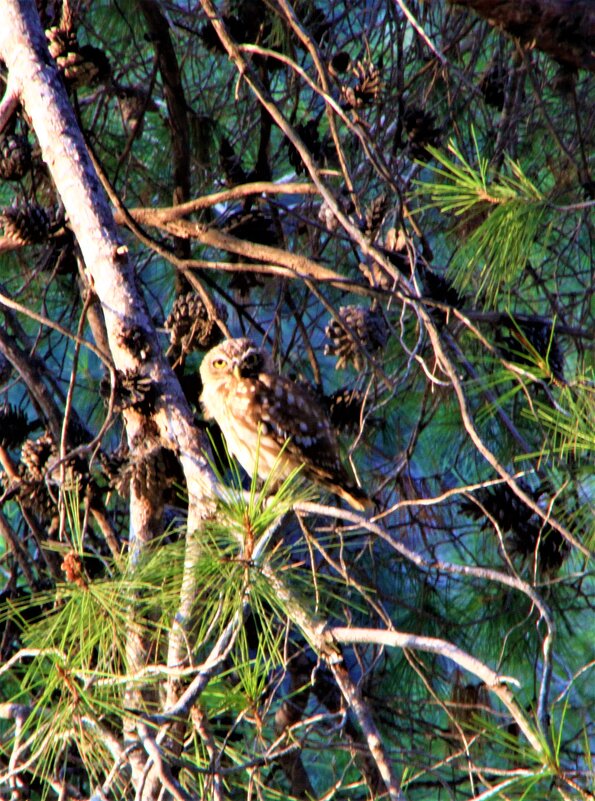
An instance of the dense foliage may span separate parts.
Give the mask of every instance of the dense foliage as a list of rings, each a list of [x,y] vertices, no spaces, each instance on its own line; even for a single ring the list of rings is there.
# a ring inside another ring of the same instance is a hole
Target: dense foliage
[[[11,101],[8,70],[0,72],[7,93],[0,109],[0,535],[0,789],[10,799],[261,798],[546,799],[593,798],[593,459],[595,431],[593,368],[593,79],[587,70],[575,71],[470,13],[442,3],[229,0],[225,7],[152,0],[60,4],[37,0],[41,22],[113,212],[162,348],[196,416],[196,434],[223,489],[195,532],[185,526],[188,492],[175,447],[155,435],[160,390],[149,373],[114,371],[104,314],[26,110]],[[219,432],[200,418],[198,367],[205,351],[226,336],[248,336],[271,351],[281,372],[311,387],[339,431],[344,459],[377,506],[373,518],[361,517],[294,477],[273,495],[229,462]],[[124,346],[141,365],[155,356],[133,319]],[[130,497],[146,499],[152,537],[139,539]],[[126,436],[126,413],[145,419],[145,441]]]

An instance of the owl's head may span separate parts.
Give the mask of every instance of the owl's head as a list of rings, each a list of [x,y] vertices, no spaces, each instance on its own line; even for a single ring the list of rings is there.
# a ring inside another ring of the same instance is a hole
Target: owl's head
[[[248,338],[227,339],[206,353],[200,368],[201,378],[204,386],[210,381],[215,381],[232,376],[236,378],[246,378],[255,377],[264,372],[274,372],[274,366],[271,356]]]

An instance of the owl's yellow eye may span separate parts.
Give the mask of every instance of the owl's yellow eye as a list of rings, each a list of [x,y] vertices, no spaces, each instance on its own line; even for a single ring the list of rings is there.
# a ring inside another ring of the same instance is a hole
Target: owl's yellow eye
[[[218,358],[213,360],[212,364],[215,369],[221,369],[225,367],[227,363],[225,359],[221,358]]]

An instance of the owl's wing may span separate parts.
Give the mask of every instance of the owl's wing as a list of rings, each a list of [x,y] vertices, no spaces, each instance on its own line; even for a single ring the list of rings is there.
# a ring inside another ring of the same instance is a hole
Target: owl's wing
[[[289,439],[285,452],[287,456],[305,465],[304,474],[320,481],[348,481],[348,476],[340,460],[337,440],[327,415],[312,394],[284,376],[261,374],[256,382],[257,386],[253,396],[254,411],[262,426],[263,435],[271,436],[277,441],[280,447]]]

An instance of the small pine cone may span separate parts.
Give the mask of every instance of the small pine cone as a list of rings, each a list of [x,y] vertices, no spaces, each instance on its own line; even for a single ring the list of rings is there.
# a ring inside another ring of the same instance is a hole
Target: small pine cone
[[[238,238],[263,245],[274,246],[279,244],[279,234],[275,222],[271,216],[258,210],[255,210],[245,213],[234,214],[227,219],[222,227],[222,230]]]
[[[542,520],[516,496],[506,484],[476,491],[475,496],[489,514],[498,524],[502,531],[509,534],[506,540],[509,551],[524,559],[531,559],[535,554],[538,545],[537,556],[541,569],[547,572],[553,572],[561,566],[569,551],[569,545],[560,534],[548,525],[544,525]],[[480,507],[471,501],[466,501],[460,504],[460,509],[474,519],[483,521],[482,528],[487,529],[491,524]],[[533,499],[538,500],[539,492],[532,491],[525,482],[519,482],[519,486]]]
[[[525,364],[530,367],[535,365],[537,356],[543,358],[543,367],[545,371],[550,373],[552,379],[565,384],[564,369],[564,356],[559,341],[552,332],[552,323],[545,322],[526,322],[511,330],[511,337],[499,337],[501,350],[507,359],[518,364]]]
[[[19,471],[22,477],[18,492],[18,497],[20,502],[24,508],[30,511],[42,520],[48,528],[54,526],[56,521],[56,506],[55,502],[51,497],[43,480],[29,480],[27,473],[21,464]]]
[[[454,718],[459,725],[454,725],[454,721],[449,728],[452,734],[456,736],[460,736],[460,725],[472,725],[480,712],[489,710],[491,706],[488,691],[484,684],[462,684],[462,676],[457,670],[451,694],[451,702],[453,709]]]
[[[317,217],[320,221],[329,232],[333,232],[338,229],[339,223],[330,205],[325,200],[321,203]],[[351,215],[354,210],[354,204],[346,189],[344,187],[339,194],[335,198],[340,210],[347,216]]]
[[[349,108],[356,109],[373,102],[377,100],[379,96],[383,86],[378,68],[368,62],[357,61],[352,71],[357,80],[353,87],[341,86],[341,93],[344,101]]]
[[[134,324],[129,327],[123,329],[118,336],[118,342],[132,353],[138,360],[145,361],[152,355],[152,349],[146,331],[139,325]]]
[[[506,81],[506,73],[502,65],[495,64],[483,76],[479,84],[479,88],[483,95],[486,104],[501,110],[504,106]]]
[[[388,291],[395,288],[397,280],[396,276],[391,275],[380,265],[375,262],[368,263],[362,262],[358,266],[360,271],[372,287]]]
[[[340,307],[339,314],[340,320],[331,320],[325,330],[325,334],[331,341],[331,345],[325,346],[325,355],[333,355],[337,358],[336,369],[342,368],[351,362],[357,371],[363,369],[364,361],[359,349],[354,341],[354,336],[361,346],[371,354],[385,346],[388,339],[388,330],[383,317],[378,310],[372,307],[366,308],[359,306]],[[351,333],[346,332],[341,322],[347,327]]]
[[[76,81],[78,70],[82,67],[83,59],[78,51],[78,43],[77,46],[77,50],[66,51],[63,55],[56,59],[58,66],[62,72],[65,79],[70,84]]]
[[[324,150],[319,139],[318,124],[319,120],[314,118],[305,123],[298,124],[295,130],[312,156],[315,162],[321,162],[324,157]],[[291,142],[287,139],[288,149],[288,159],[298,175],[305,172],[305,166],[299,153]]]
[[[9,450],[17,447],[22,444],[32,430],[38,426],[37,422],[30,423],[25,412],[11,405],[7,405],[0,409],[0,446]]]
[[[142,136],[144,125],[144,113],[148,108],[146,90],[132,86],[119,86],[117,94],[117,100],[124,127],[127,133],[135,132],[138,137]]]
[[[227,138],[223,137],[219,149],[219,159],[228,185],[233,185],[245,183],[248,176],[242,166],[241,158],[237,156],[233,147]]]
[[[73,551],[69,551],[64,557],[61,566],[61,570],[65,573],[66,581],[75,584],[81,588],[88,588],[88,583],[80,555]]]
[[[364,396],[362,392],[356,389],[350,389],[343,387],[333,393],[329,396],[325,396],[324,403],[328,410],[329,416],[333,427],[341,431],[346,431],[351,430],[360,424],[362,410],[364,402]]]
[[[386,194],[381,194],[373,200],[367,208],[365,214],[365,226],[364,231],[367,237],[374,239],[378,233],[383,222],[388,206],[388,200]]]
[[[30,480],[39,482],[43,480],[49,460],[57,455],[57,451],[55,447],[51,435],[46,431],[43,435],[36,440],[27,440],[23,445],[21,452],[21,461],[25,471],[25,477]]]
[[[110,62],[104,51],[92,45],[83,45],[80,49],[80,54],[83,61],[77,66],[76,74],[73,78],[74,86],[79,87],[85,85],[95,85],[106,82],[109,78],[112,71]]]
[[[318,214],[318,218],[328,232],[332,233],[337,230],[339,223],[334,213],[331,208],[327,203],[325,199],[321,205]]]
[[[333,56],[330,62],[329,66],[331,74],[335,75],[339,73],[343,73],[347,71],[351,63],[351,59],[348,52],[344,51],[341,51]]]
[[[533,559],[537,548],[537,558],[541,569],[545,572],[550,574],[554,573],[561,567],[569,552],[569,545],[560,533],[547,525],[543,527],[542,520],[532,519],[529,523],[512,531],[507,539],[507,544],[511,553],[515,554],[524,559]]]
[[[4,224],[4,236],[21,245],[38,244],[47,240],[50,226],[50,218],[44,209],[35,203],[27,202],[20,206],[13,206],[3,210],[2,216]]]
[[[216,323],[217,319],[224,322],[227,318],[227,311],[225,307],[216,304],[217,318],[211,317],[205,305],[197,293],[189,292],[177,297],[170,313],[165,323],[165,327],[170,333],[170,341],[173,348],[180,349],[184,355],[196,349],[205,351],[211,349],[224,337]]]
[[[477,491],[474,496],[485,510],[496,521],[503,531],[523,530],[528,523],[533,513],[519,497],[505,483],[489,488],[484,488]],[[484,510],[472,501],[463,501],[460,506],[461,510],[473,518],[479,520],[484,519]],[[533,496],[532,490],[524,482],[519,482],[519,485],[528,496]],[[490,526],[490,521],[485,519],[482,527],[486,528]]]
[[[31,167],[31,159],[32,151],[27,137],[14,134],[9,134],[2,137],[0,141],[0,179],[7,180],[20,180],[28,173]]]
[[[127,498],[129,494],[130,468],[130,464],[127,453],[121,451],[117,451],[109,455],[104,453],[100,453],[100,462],[103,473],[107,479],[108,487],[117,492],[122,498]]]
[[[548,322],[523,325],[523,331],[526,335],[532,347],[547,361],[549,369],[554,377],[564,383],[564,356],[559,341],[552,332],[552,324]]]
[[[102,50],[91,45],[84,45],[75,53],[69,53],[67,61],[64,65],[64,77],[72,87],[78,88],[100,84],[107,81],[111,74],[111,65],[108,58]]]
[[[332,23],[321,8],[320,8],[313,2],[307,2],[300,7],[305,9],[305,15],[303,21],[304,28],[308,31],[314,41],[319,45],[326,36],[332,27]]]
[[[414,158],[428,158],[430,155],[427,149],[427,145],[437,146],[439,142],[440,130],[435,127],[435,121],[433,116],[422,109],[415,107],[410,107],[405,112],[403,118],[403,123],[411,148],[411,152]]]
[[[73,31],[68,31],[56,26],[48,28],[45,32],[48,43],[48,48],[51,55],[57,62],[60,68],[60,59],[64,59],[70,53],[78,51],[78,43],[75,35]]]
[[[233,273],[229,283],[229,288],[235,290],[241,298],[246,298],[254,287],[261,287],[265,286],[265,282],[260,274],[256,272],[248,270],[238,270]]]
[[[117,381],[114,406],[114,411],[122,411],[128,408],[133,408],[143,414],[150,414],[154,411],[156,398],[156,387],[154,381],[148,376],[139,375],[133,371],[117,371]],[[100,393],[102,397],[109,398],[110,392],[109,381],[102,380],[100,387]]]
[[[256,209],[247,213],[241,213],[230,216],[222,227],[223,231],[241,239],[258,244],[269,246],[276,246],[279,242],[279,234],[275,222],[272,217]],[[253,287],[266,285],[262,275],[252,271],[241,270],[233,273],[229,284],[230,288],[238,291],[242,297],[247,296]],[[236,262],[240,257],[232,255],[231,260]],[[244,261],[249,262],[255,260],[243,256]]]
[[[64,30],[58,27],[53,27],[46,30],[49,50],[68,84],[76,88],[106,80],[111,73],[111,66],[104,52],[90,44],[79,47],[75,32]]]
[[[428,268],[422,270],[422,278],[424,294],[428,297],[439,302],[447,304],[456,308],[460,308],[463,303],[463,296],[460,295],[449,280],[439,273],[435,272]]]

